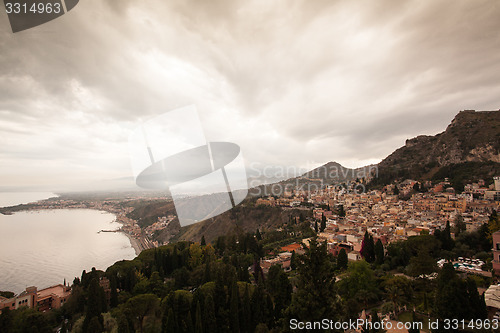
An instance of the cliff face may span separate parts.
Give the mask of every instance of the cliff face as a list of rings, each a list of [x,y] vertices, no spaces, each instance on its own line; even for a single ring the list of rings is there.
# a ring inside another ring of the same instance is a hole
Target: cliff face
[[[457,114],[445,131],[434,136],[420,136],[407,140],[405,145],[395,151],[379,163],[379,175],[382,179],[381,183],[393,178],[429,178],[442,167],[469,162],[493,162],[500,163],[500,111],[475,111],[467,110]]]

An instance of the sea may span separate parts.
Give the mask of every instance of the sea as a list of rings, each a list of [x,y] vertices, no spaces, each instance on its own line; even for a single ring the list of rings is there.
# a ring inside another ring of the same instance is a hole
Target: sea
[[[16,212],[12,215],[0,215],[0,290],[19,293],[29,286],[35,286],[40,289],[65,282],[71,283],[75,277],[80,277],[84,269],[88,271],[94,268],[104,270],[117,261],[125,259],[133,259],[136,255],[127,236],[120,232],[98,232],[102,230],[116,230],[122,225],[117,223],[113,214],[96,210],[82,209],[60,209]],[[0,201],[0,206],[8,206],[15,204],[32,202],[32,195],[24,196],[19,195],[17,202],[13,200],[6,200]],[[55,195],[46,192],[45,197],[35,197],[35,201]]]

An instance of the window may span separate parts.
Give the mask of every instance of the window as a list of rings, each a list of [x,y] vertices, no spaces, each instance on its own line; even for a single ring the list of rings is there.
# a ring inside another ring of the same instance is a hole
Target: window
[[[500,250],[500,243],[496,243],[496,250]]]

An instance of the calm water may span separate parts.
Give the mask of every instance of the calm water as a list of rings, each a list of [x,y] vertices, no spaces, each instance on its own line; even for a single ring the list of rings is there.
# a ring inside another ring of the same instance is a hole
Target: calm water
[[[127,237],[122,233],[96,233],[100,230],[114,230],[122,226],[114,220],[115,216],[108,213],[92,210],[60,210],[19,212],[12,215],[0,215],[0,290],[7,290],[19,293],[27,287],[33,285],[42,288],[63,282],[64,278],[68,282],[72,282],[75,276],[80,277],[83,269],[88,271],[93,267],[104,270],[118,260],[135,258],[135,253]]]
[[[5,207],[34,202],[41,200],[47,199],[53,197],[57,197],[57,195],[53,193],[49,192],[0,192],[0,207]]]

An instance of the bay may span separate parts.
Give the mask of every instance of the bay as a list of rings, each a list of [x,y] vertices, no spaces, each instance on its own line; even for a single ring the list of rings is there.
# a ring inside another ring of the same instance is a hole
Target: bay
[[[42,288],[61,283],[65,280],[70,284],[75,277],[80,277],[83,269],[89,271],[93,267],[104,270],[115,262],[124,259],[131,259],[135,258],[135,252],[126,235],[120,232],[98,232],[102,230],[116,230],[121,226],[112,214],[95,210],[77,209],[62,209],[18,212],[12,215],[0,215],[0,290],[6,290],[18,293],[24,290],[28,286],[36,286]]]

